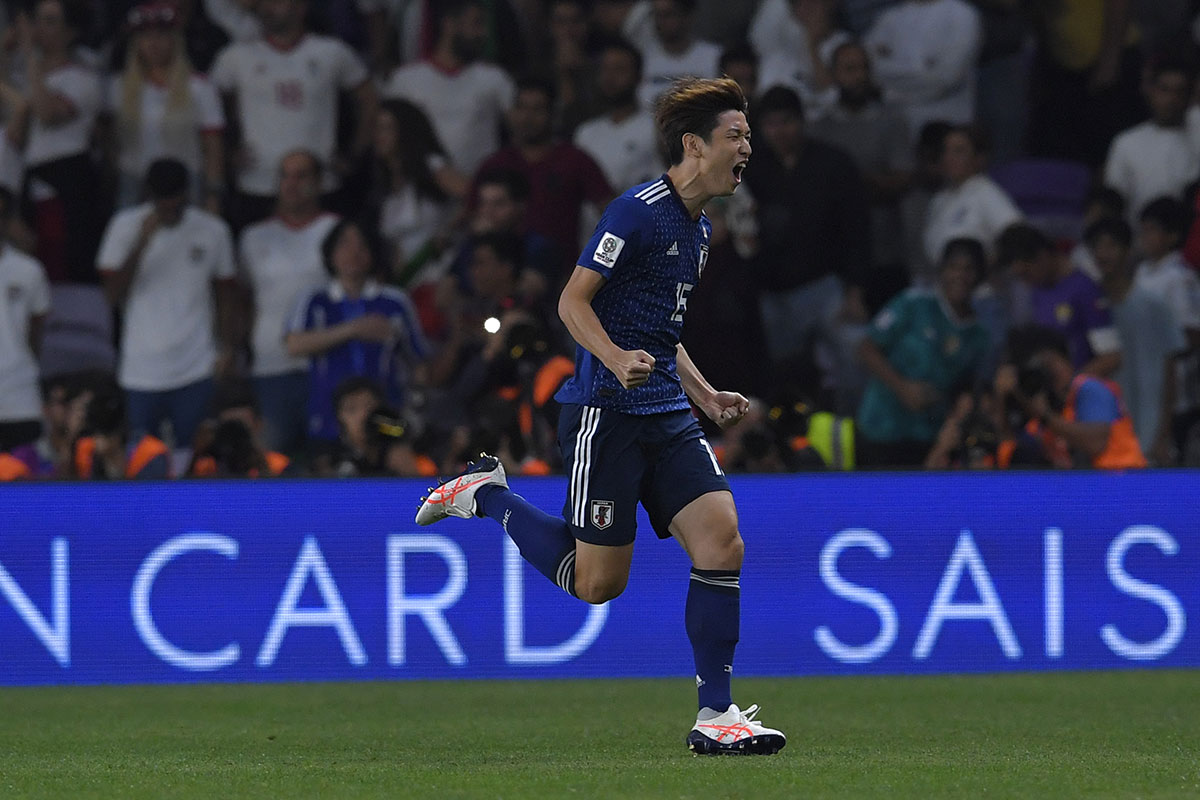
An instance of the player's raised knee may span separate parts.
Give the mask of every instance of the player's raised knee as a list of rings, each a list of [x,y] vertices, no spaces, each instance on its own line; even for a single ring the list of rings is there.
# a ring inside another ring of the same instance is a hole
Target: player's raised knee
[[[581,579],[577,573],[575,581],[575,593],[577,597],[587,603],[595,605],[602,604],[616,598],[624,591],[627,581],[627,577],[604,577],[597,579]]]

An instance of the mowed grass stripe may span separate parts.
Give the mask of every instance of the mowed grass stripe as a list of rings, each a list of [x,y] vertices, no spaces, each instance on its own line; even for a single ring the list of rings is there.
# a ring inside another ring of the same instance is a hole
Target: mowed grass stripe
[[[743,703],[760,702],[763,721],[788,733],[789,747],[773,758],[697,759],[683,748],[694,696],[688,681],[429,682],[30,688],[0,689],[0,797],[642,798],[957,797],[1200,797],[1200,671],[1134,671],[980,676],[737,680],[735,696]]]

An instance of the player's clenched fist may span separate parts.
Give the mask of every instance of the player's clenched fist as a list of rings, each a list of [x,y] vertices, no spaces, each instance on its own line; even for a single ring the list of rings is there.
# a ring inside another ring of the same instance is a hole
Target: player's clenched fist
[[[655,362],[655,358],[645,351],[640,350],[621,351],[617,358],[607,365],[620,382],[623,388],[628,389],[634,388],[643,384],[650,378]]]

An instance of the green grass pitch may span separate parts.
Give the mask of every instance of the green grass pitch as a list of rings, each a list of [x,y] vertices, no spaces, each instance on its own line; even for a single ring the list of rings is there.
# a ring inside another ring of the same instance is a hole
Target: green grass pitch
[[[696,758],[683,747],[695,696],[686,679],[534,682],[400,682],[118,687],[13,688],[0,690],[0,798],[42,797],[199,798],[661,798],[1200,797],[1200,671],[1139,671],[981,676],[737,680],[735,696],[744,703],[759,702],[764,722],[786,731],[790,743],[777,757]]]

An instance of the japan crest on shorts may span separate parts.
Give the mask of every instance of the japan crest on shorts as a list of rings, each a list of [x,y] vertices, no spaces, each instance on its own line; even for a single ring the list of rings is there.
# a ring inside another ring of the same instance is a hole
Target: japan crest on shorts
[[[590,506],[590,520],[594,527],[601,530],[606,529],[611,526],[614,514],[614,502],[609,500],[592,500]]]

